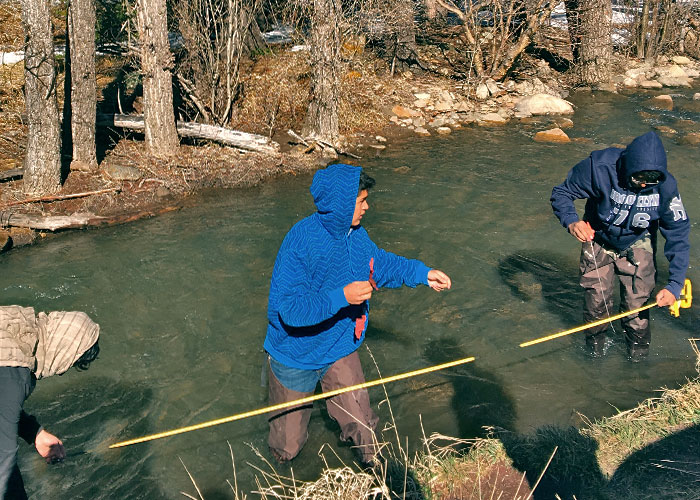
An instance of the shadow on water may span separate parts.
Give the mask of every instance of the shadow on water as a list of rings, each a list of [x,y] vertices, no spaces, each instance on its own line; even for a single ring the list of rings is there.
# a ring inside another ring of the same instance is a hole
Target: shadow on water
[[[612,499],[617,498],[687,500],[700,500],[700,460],[700,425],[696,424],[666,437],[647,446],[629,456],[616,470],[610,480],[606,480],[599,466],[596,454],[598,446],[594,438],[582,435],[575,427],[563,428],[551,426],[543,427],[528,435],[520,435],[499,429],[493,437],[500,439],[515,468],[524,473],[531,488],[538,484],[534,494],[534,500]]]
[[[510,255],[499,262],[498,270],[502,280],[516,297],[525,302],[529,302],[541,298],[550,312],[562,318],[564,322],[574,324],[575,320],[581,317],[582,295],[578,282],[578,267],[569,259],[546,252],[535,252],[529,251]]]
[[[498,376],[472,364],[468,364],[445,371],[443,375],[453,385],[454,393],[451,404],[458,422],[459,432],[457,437],[464,438],[472,438],[486,435],[485,427],[499,427],[509,429],[514,428],[516,418],[515,405],[504,389],[505,385]],[[439,364],[466,357],[461,346],[455,339],[448,338],[429,342],[424,349],[424,357],[432,364]]]
[[[28,399],[24,407],[49,429],[59,435],[66,447],[67,457],[64,462],[48,467],[25,447],[20,452],[20,468],[24,477],[25,485],[30,498],[55,498],[56,492],[60,489],[62,498],[104,498],[105,492],[101,483],[104,477],[112,477],[110,498],[166,498],[151,470],[152,458],[144,456],[145,448],[136,446],[113,450],[108,449],[109,444],[120,437],[146,435],[154,432],[151,420],[146,412],[134,413],[132,404],[147,408],[153,398],[152,391],[146,384],[126,384],[103,377],[90,377],[88,372],[82,374],[70,373],[71,381],[58,396],[50,400],[42,396],[40,380],[34,395]],[[118,476],[114,477],[114,469],[117,464],[121,472]]]

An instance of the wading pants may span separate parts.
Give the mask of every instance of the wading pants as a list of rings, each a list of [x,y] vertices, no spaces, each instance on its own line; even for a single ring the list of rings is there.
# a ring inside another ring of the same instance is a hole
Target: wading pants
[[[371,408],[367,389],[342,394],[326,400],[327,410],[330,416],[339,423],[341,431],[341,440],[350,441],[355,445],[362,463],[371,463],[377,452],[377,441],[374,433],[379,419]],[[269,421],[270,429],[268,442],[271,452],[279,461],[289,461],[297,455],[307,440],[308,434],[307,429],[313,405],[313,403],[282,410],[273,414]],[[331,364],[320,380],[323,392],[363,383],[365,380],[357,351]],[[306,397],[312,395],[314,391],[302,392],[286,388],[270,368],[269,377],[269,404],[273,405]]]
[[[655,269],[653,256],[648,238],[644,238],[625,251],[617,252],[605,249],[596,242],[583,242],[580,263],[580,285],[585,289],[584,302],[584,319],[586,323],[614,315],[612,310],[615,276],[619,277],[621,298],[620,303],[620,312],[639,308],[648,300],[655,286]],[[648,353],[651,338],[649,322],[649,311],[645,310],[638,314],[627,316],[621,320],[629,356]],[[604,324],[586,330],[586,343],[595,354],[604,354],[605,334],[609,324]]]

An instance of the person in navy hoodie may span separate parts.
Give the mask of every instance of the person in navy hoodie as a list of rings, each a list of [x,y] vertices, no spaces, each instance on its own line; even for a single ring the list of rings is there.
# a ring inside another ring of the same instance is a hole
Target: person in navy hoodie
[[[315,173],[310,190],[318,211],[294,224],[286,236],[277,255],[271,281],[268,308],[268,325],[264,348],[269,356],[269,396],[271,405],[311,396],[319,382],[324,392],[365,382],[357,350],[364,340],[369,314],[369,300],[374,290],[383,287],[427,285],[437,291],[451,288],[451,280],[445,273],[428,267],[420,261],[408,259],[378,248],[361,225],[361,220],[368,208],[368,191],[376,182],[359,167],[335,163]],[[373,464],[378,450],[375,434],[378,418],[371,409],[367,390],[358,390],[327,399],[328,414],[340,424],[342,440],[354,443],[362,464]],[[307,439],[311,404],[278,412],[271,417],[268,443],[272,455],[280,462],[290,461],[299,453]]]
[[[689,261],[689,220],[678,191],[676,179],[668,172],[666,156],[661,140],[655,133],[649,132],[634,139],[625,149],[611,148],[592,152],[590,156],[573,167],[563,183],[553,188],[551,202],[555,214],[563,226],[582,243],[580,262],[580,285],[585,289],[584,320],[588,322],[612,315],[611,309],[615,274],[621,283],[621,312],[639,308],[650,298],[656,283],[655,253],[658,228],[665,240],[664,253],[669,263],[669,282],[655,296],[660,307],[672,305],[680,295]],[[621,319],[629,360],[638,361],[648,355],[651,338],[648,310]],[[607,324],[586,330],[586,343],[591,353],[596,356],[605,354],[607,348],[606,335]],[[581,221],[574,206],[575,199],[586,199],[584,214]]]

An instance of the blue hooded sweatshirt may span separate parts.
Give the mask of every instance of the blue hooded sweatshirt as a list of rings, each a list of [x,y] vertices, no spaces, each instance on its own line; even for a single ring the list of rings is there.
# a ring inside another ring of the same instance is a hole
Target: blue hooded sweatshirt
[[[343,287],[355,281],[367,281],[370,276],[370,262],[373,258],[373,277],[378,287],[392,287],[426,285],[429,268],[419,260],[410,260],[378,248],[371,240],[363,226],[351,227],[359,185],[361,168],[342,164],[334,164],[316,172],[310,190],[318,211],[296,223],[287,234],[277,255],[271,281],[268,308],[268,326],[264,348],[276,361],[293,368],[314,370],[321,369],[354,352],[364,339],[367,320],[359,340],[355,336],[355,320],[369,314],[369,302],[351,306],[344,297]]]
[[[619,251],[624,250],[648,233],[655,243],[657,227],[666,240],[664,253],[669,262],[669,282],[666,288],[678,298],[683,285],[689,261],[689,239],[690,223],[677,188],[677,182],[667,169],[666,155],[661,141],[655,133],[649,132],[634,139],[625,149],[611,148],[593,152],[590,156],[573,167],[564,182],[553,189],[551,199],[552,206],[555,214],[565,228],[579,220],[573,201],[577,199],[587,199],[583,220],[588,221],[596,233],[596,241]],[[633,174],[645,170],[654,170],[662,173],[659,184],[649,186],[638,191],[631,188],[629,178]]]

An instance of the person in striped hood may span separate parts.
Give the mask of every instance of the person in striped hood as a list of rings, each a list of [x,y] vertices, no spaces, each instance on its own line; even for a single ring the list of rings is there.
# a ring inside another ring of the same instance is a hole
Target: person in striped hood
[[[359,167],[335,163],[316,173],[310,189],[317,211],[294,225],[286,236],[277,255],[271,281],[268,308],[268,326],[264,347],[269,356],[269,393],[271,405],[296,400],[312,394],[319,382],[324,392],[359,384],[365,381],[357,350],[365,338],[369,314],[369,299],[377,288],[426,285],[437,291],[450,288],[451,280],[444,272],[429,268],[420,261],[405,258],[378,248],[361,225],[361,220],[368,207],[368,191],[376,182]],[[374,433],[379,419],[371,409],[367,390],[359,390],[333,397],[327,401],[328,414],[340,424],[342,440],[353,442],[364,465],[372,463],[378,450]],[[275,413],[270,420],[269,449],[279,462],[291,460],[298,454],[306,441],[311,408],[307,406]]]
[[[38,453],[49,463],[65,459],[65,451],[61,440],[44,429],[35,418],[24,411],[23,404],[33,390],[37,379],[64,374],[72,365],[84,371],[99,353],[99,327],[83,312],[56,312],[35,314],[33,307],[0,306],[0,499],[22,500],[27,498],[22,478],[17,464],[18,436],[23,438],[28,444],[34,444]]]

